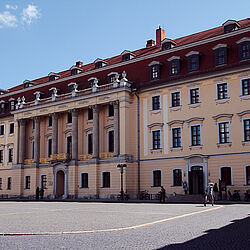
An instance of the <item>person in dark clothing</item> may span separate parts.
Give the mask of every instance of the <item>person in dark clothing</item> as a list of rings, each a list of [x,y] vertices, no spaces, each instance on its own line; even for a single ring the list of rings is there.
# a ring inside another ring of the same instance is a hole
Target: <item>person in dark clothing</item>
[[[165,202],[166,191],[163,186],[161,186],[160,197],[160,202],[166,203]]]
[[[40,199],[43,199],[44,195],[44,189],[42,187],[40,190]]]
[[[215,183],[213,189],[214,194],[215,196],[215,200],[218,200],[218,190],[219,192],[218,188],[217,183]]]
[[[39,187],[37,187],[36,190],[36,200],[39,200]]]

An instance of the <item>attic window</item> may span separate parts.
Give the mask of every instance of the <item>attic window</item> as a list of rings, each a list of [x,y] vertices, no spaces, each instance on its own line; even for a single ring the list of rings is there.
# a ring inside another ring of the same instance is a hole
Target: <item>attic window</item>
[[[218,66],[227,64],[227,56],[228,58],[227,51],[227,44],[218,44],[217,46],[213,47],[214,53],[215,66]]]
[[[230,20],[226,21],[223,25],[224,27],[224,33],[229,33],[234,31],[238,29],[239,29],[240,26],[239,25],[235,20]]]
[[[22,82],[24,83],[24,88],[28,88],[33,86],[34,84],[29,81],[25,80],[27,81]]]
[[[250,59],[250,37],[245,37],[243,38],[238,41],[237,40],[238,48],[239,60],[241,61]]]
[[[94,63],[95,63],[95,69],[101,68],[105,66],[107,63],[101,59],[97,58],[99,59],[96,59]]]
[[[169,70],[170,76],[172,76],[180,74],[180,69],[181,71],[180,64],[180,56],[172,56],[172,57],[168,59],[169,63]]]
[[[150,80],[155,80],[160,79],[161,63],[157,61],[153,61],[148,65],[150,68]]]
[[[49,76],[49,82],[54,81],[60,78],[59,77],[59,76],[53,73],[50,73]]]
[[[0,114],[1,114],[5,113],[6,107],[6,102],[2,101],[0,104]]]
[[[187,52],[186,56],[188,60],[188,71],[191,72],[199,70],[199,52],[195,51],[192,51],[188,53]]]
[[[10,111],[14,111],[15,110],[16,100],[14,98],[10,98],[12,99],[9,99],[10,107]]]
[[[108,74],[108,82],[111,83],[112,83],[119,78],[119,74],[116,72],[112,72]]]
[[[122,61],[125,62],[123,61],[128,61],[134,58],[136,56],[134,54],[127,50],[126,50],[121,53],[122,57]]]
[[[81,73],[81,69],[75,67],[71,69],[71,76],[76,75],[80,73]]]
[[[162,42],[162,50],[165,51],[163,50],[168,50],[172,48],[176,45],[176,43],[169,39],[165,38]]]

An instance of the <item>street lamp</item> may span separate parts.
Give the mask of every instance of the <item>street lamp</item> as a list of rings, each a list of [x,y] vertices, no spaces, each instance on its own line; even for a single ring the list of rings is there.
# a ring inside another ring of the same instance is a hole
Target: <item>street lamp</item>
[[[120,169],[121,177],[121,192],[120,190],[121,196],[121,200],[124,200],[124,196],[123,185],[123,175],[124,171],[127,166],[126,164],[118,164],[117,167],[119,171]]]

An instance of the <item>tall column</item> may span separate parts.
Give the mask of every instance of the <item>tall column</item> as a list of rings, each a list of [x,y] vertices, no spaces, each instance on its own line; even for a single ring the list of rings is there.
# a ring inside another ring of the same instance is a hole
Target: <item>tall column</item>
[[[52,116],[52,155],[54,155],[58,153],[58,115],[57,113],[53,113]]]
[[[116,101],[113,103],[114,107],[114,156],[116,156],[116,158],[119,154],[119,101]]]
[[[76,110],[72,110],[72,160],[78,161],[76,160],[78,160],[78,111]]]
[[[35,124],[34,139],[34,163],[39,164],[40,156],[40,117],[35,117],[34,120]]]
[[[25,147],[26,143],[25,142],[25,127],[26,121],[23,119],[22,118],[19,122],[20,129],[19,146],[19,164],[24,164]]]
[[[93,158],[99,158],[99,109],[98,105],[95,105],[91,108],[93,108]]]

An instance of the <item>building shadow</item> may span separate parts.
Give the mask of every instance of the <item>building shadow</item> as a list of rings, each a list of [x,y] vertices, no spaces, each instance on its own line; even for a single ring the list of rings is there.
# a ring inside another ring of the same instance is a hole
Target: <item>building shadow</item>
[[[238,220],[233,220],[231,224],[225,226],[218,229],[212,229],[204,232],[207,233],[199,237],[186,242],[168,245],[158,249],[161,250],[165,250],[186,249],[184,250],[191,249],[203,249],[201,250],[208,249],[228,249],[241,250],[250,249],[250,216],[246,217],[246,218]]]

